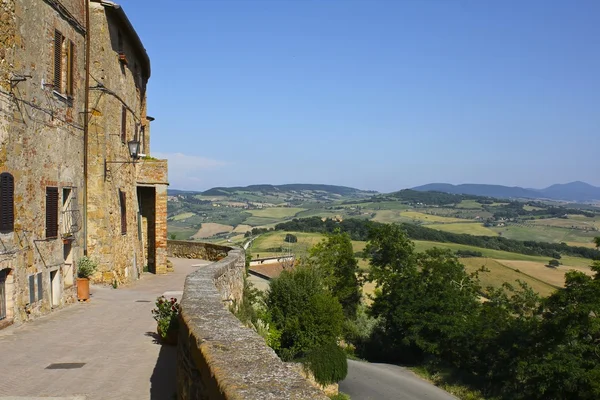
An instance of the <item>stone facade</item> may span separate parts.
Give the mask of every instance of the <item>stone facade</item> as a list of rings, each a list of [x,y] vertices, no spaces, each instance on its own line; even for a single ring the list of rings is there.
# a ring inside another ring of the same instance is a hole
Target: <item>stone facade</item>
[[[10,189],[2,192],[2,219],[9,218],[11,208],[14,226],[0,233],[0,285],[4,285],[4,313],[0,317],[0,325],[31,319],[74,300],[74,260],[82,255],[83,237],[81,231],[83,177],[82,173],[84,128],[82,118],[85,107],[85,25],[83,0],[63,1],[63,8],[40,0],[10,0],[2,2],[0,17],[0,120],[0,172],[13,177],[13,204],[6,203]],[[48,189],[55,205],[48,205]]]
[[[150,141],[150,119],[146,113],[146,87],[150,72],[149,61],[137,35],[124,15],[120,7],[109,2],[91,1],[90,6],[91,33],[90,102],[92,106],[89,129],[88,231],[88,253],[100,262],[100,271],[95,279],[109,283],[114,281],[121,282],[136,279],[146,265],[151,272],[166,273],[166,228],[167,164],[165,160],[154,160],[147,156]],[[128,143],[133,140],[141,141],[140,152],[147,155],[136,163],[132,163]],[[121,220],[123,212],[126,216],[126,227],[122,226]]]
[[[141,152],[149,154],[151,118],[146,116],[146,84],[150,75],[149,59],[137,35],[120,7],[106,1],[85,0],[4,0],[0,5],[0,191],[0,326],[31,319],[76,300],[76,261],[86,253],[100,263],[100,271],[94,279],[109,283],[136,279],[146,264],[155,272],[166,272],[166,211],[167,161],[141,158],[132,164],[126,142],[135,139],[141,142]],[[90,74],[86,69],[86,46],[90,42]],[[86,76],[90,82],[89,101],[86,105]],[[87,114],[88,147],[84,146]],[[86,151],[88,159],[86,180],[84,165]],[[89,9],[90,26],[86,26],[86,13]],[[152,233],[142,228],[152,226]]]
[[[327,399],[324,393],[313,386],[299,374],[295,366],[281,361],[274,352],[256,332],[246,327],[228,310],[229,306],[242,300],[245,269],[245,255],[242,249],[229,249],[226,257],[222,258],[223,247],[196,243],[169,241],[168,252],[188,259],[202,254],[204,259],[219,260],[209,266],[201,268],[187,277],[181,304],[182,308],[177,360],[177,399],[182,400],[234,399],[257,400],[280,399],[312,400]]]

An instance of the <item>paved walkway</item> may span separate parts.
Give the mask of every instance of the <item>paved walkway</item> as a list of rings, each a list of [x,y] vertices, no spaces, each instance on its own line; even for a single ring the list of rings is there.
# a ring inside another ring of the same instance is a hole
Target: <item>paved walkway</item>
[[[0,399],[39,397],[52,397],[87,400],[125,399],[130,400],[172,400],[175,393],[175,347],[158,345],[155,338],[156,324],[151,314],[156,297],[168,291],[181,291],[186,275],[197,269],[191,264],[208,263],[196,260],[172,259],[176,272],[165,275],[144,274],[140,280],[125,288],[114,289],[102,287],[92,287],[92,302],[76,304],[32,322],[0,331]],[[66,369],[45,369],[53,363],[84,363],[80,368]]]

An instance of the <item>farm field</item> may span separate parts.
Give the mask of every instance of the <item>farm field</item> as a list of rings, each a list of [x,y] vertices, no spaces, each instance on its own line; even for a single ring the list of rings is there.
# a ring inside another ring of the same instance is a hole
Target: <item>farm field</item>
[[[245,233],[252,230],[252,226],[243,224],[236,226],[233,231],[235,233]]]
[[[453,251],[460,250],[480,251],[484,257],[502,260],[531,261],[541,263],[546,263],[549,261],[549,257],[527,255],[497,250],[488,249],[465,245],[450,243],[442,243],[430,241],[414,241],[416,250],[419,251],[423,251],[434,247],[445,248],[449,249]],[[563,256],[560,261],[567,265],[582,267],[586,267],[591,264],[591,260],[583,258],[577,257]]]
[[[248,210],[254,217],[267,218],[280,219],[293,217],[297,214],[307,209],[303,208],[282,207],[266,207],[268,208]]]
[[[457,208],[472,209],[482,209],[483,205],[475,200],[464,200],[454,206]]]
[[[526,274],[546,282],[552,285],[561,287],[565,284],[564,275],[570,270],[574,270],[582,272],[592,276],[593,272],[590,268],[573,266],[562,265],[557,268],[546,267],[544,262],[540,262],[509,260],[500,260],[498,261],[510,268],[521,271]]]
[[[526,283],[536,292],[542,296],[549,296],[556,288],[546,281],[546,279],[536,278],[517,272],[513,269],[508,267],[497,260],[486,258],[476,258],[461,258],[460,260],[465,266],[466,271],[471,273],[480,269],[483,265],[490,272],[480,272],[479,277],[482,288],[492,287],[497,288],[501,287],[504,282],[508,282],[516,288],[518,287],[517,280],[520,280]]]
[[[220,233],[224,233],[233,231],[233,227],[229,225],[225,225],[216,223],[203,223],[201,227],[197,232],[197,233],[193,235],[193,238],[208,238]]]
[[[171,220],[175,221],[179,221],[187,219],[196,215],[195,213],[191,212],[185,212],[187,213],[182,213],[175,216],[171,217]]]
[[[309,249],[321,241],[325,236],[317,233],[288,232],[282,231],[276,231],[261,235],[254,241],[248,250],[252,255],[253,259],[257,257],[256,255],[259,254],[263,257],[269,255],[279,255],[284,253],[284,249],[289,249],[299,257],[306,255]],[[291,233],[297,237],[297,243],[291,243],[283,242],[287,233]]]
[[[462,223],[432,224],[427,225],[428,229],[429,228],[435,229],[447,232],[463,234],[463,233],[480,236],[497,236],[498,233],[489,228],[483,226],[483,224],[474,222],[469,223]]]
[[[511,239],[526,241],[527,240],[533,240],[553,243],[568,242],[578,245],[586,245],[592,243],[593,238],[599,234],[598,232],[589,231],[585,231],[578,229],[568,229],[548,226],[520,225],[510,224],[504,227],[494,227],[489,228],[505,237]]]
[[[403,211],[395,210],[382,210],[380,211],[376,211],[376,214],[374,218],[371,219],[374,221],[384,223],[397,223],[406,222],[410,223],[413,219],[406,217],[402,216]]]
[[[401,216],[411,220],[415,220],[428,223],[447,223],[462,222],[466,220],[457,218],[440,216],[438,215],[431,215],[419,212],[413,211],[406,211],[401,213]]]

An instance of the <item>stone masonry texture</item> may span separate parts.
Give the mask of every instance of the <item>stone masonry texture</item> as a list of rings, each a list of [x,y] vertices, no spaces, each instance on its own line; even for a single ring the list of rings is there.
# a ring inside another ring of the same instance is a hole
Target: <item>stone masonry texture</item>
[[[14,180],[14,230],[0,233],[0,274],[5,277],[6,317],[0,316],[0,327],[31,320],[75,301],[77,262],[86,252],[83,225],[87,215],[87,253],[101,265],[93,281],[122,284],[137,279],[145,266],[156,273],[166,273],[167,161],[145,157],[132,164],[127,142],[134,139],[141,142],[141,152],[150,155],[150,120],[146,115],[146,89],[150,68],[145,51],[119,8],[93,0],[3,0],[0,4],[0,172],[10,174]],[[90,38],[89,138],[87,150],[84,145],[84,131],[86,67],[86,34]],[[58,191],[57,235],[47,235],[47,189]],[[84,209],[84,155],[88,152],[87,209]],[[120,193],[124,193],[125,231],[121,225],[122,203]],[[90,27],[86,27],[86,11],[90,17]],[[67,83],[72,74],[72,86]]]
[[[245,255],[242,249],[230,249],[226,257],[221,259],[221,249],[197,243],[169,242],[169,251],[185,258],[184,249],[188,249],[188,256],[212,252],[220,260],[189,275],[186,279],[182,302],[181,325],[177,356],[177,399],[183,400],[225,399],[229,400],[310,399],[327,399],[323,392],[315,388],[295,370],[294,366],[281,361],[274,352],[256,332],[244,326],[228,309],[231,305],[238,304],[242,299],[245,269]]]

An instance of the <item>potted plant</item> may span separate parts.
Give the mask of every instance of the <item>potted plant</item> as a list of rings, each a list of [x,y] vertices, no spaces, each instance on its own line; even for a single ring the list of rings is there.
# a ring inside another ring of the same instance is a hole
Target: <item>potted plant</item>
[[[78,261],[77,266],[77,293],[79,301],[85,301],[89,300],[90,289],[89,288],[89,279],[95,272],[97,268],[97,262],[85,256]]]
[[[62,235],[62,240],[63,244],[69,244],[74,238],[72,234],[71,233],[67,233]]]
[[[177,344],[179,323],[180,305],[175,298],[166,299],[163,295],[157,298],[155,305],[157,306],[152,311],[153,316],[157,323],[157,332],[163,342],[167,344]]]

